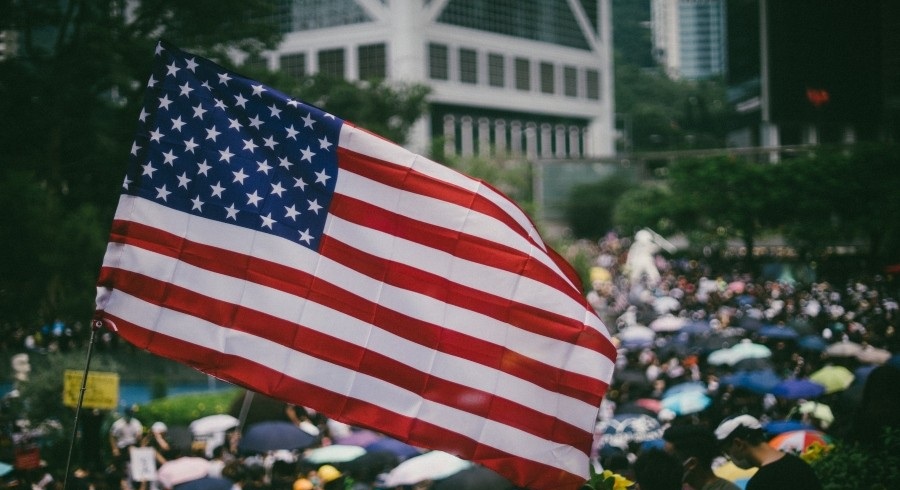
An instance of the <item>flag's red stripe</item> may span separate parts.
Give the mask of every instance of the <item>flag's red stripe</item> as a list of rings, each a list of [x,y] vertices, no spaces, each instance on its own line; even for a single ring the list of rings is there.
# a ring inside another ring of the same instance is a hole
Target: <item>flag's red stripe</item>
[[[442,200],[493,217],[502,222],[534,245],[543,249],[545,245],[535,241],[523,226],[495,203],[476,193],[403,166],[377,159],[368,155],[358,153],[343,147],[338,147],[338,163],[341,170],[349,171],[375,181],[404,191]]]
[[[356,224],[402,238],[427,247],[454,255],[462,259],[525,277],[555,288],[579,303],[584,303],[584,296],[564,278],[540,261],[519,250],[473,235],[463,233],[409,218],[345,195],[335,194],[329,209],[331,214]]]
[[[334,418],[345,423],[369,428],[406,441],[412,445],[434,448],[478,460],[485,466],[506,475],[519,475],[519,480],[512,482],[523,487],[570,489],[574,490],[580,488],[583,478],[538,461],[528,460],[497,449],[485,446],[446,428],[389,411],[371,403],[332,392],[323,387],[285,376],[281,371],[243,359],[204,348],[179,339],[157,334],[104,312],[103,317],[116,323],[122,336],[137,346],[147,346],[152,353],[191,365],[224,380],[300,405],[325,413],[338,414]],[[453,421],[448,420],[447,425],[452,427]]]
[[[301,297],[340,311],[421,345],[504,371],[549,390],[580,400],[593,406],[599,406],[602,392],[608,387],[601,380],[560,369],[473,337],[428,323],[388,309],[365,298],[354,295],[321,279],[317,280],[308,273],[261,259],[202,245],[138,223],[115,220],[109,241],[135,245],[157,253],[179,259],[197,267],[264,285]],[[594,338],[594,345],[607,340],[597,333],[574,335],[579,343]],[[106,279],[98,284],[116,284]],[[318,281],[314,290],[309,287],[314,280]]]

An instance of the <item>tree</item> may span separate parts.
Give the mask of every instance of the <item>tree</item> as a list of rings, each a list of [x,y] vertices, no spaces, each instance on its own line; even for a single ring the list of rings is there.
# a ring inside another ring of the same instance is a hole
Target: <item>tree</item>
[[[575,237],[583,237],[597,240],[613,228],[613,214],[616,203],[621,196],[636,185],[632,177],[623,173],[617,173],[606,179],[593,183],[579,185],[573,188],[567,202],[565,212],[566,219]]]

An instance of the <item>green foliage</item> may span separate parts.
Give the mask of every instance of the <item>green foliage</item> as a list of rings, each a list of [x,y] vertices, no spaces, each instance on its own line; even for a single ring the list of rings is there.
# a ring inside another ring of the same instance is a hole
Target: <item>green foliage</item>
[[[896,429],[886,428],[882,437],[881,444],[876,447],[867,447],[838,441],[834,448],[827,452],[820,458],[812,462],[811,466],[823,485],[823,490],[884,490],[900,488],[900,430]]]
[[[626,234],[630,235],[643,228],[648,227],[664,235],[675,231],[672,220],[673,212],[671,204],[677,200],[672,199],[671,193],[667,187],[651,183],[632,188],[623,193],[616,202],[613,210],[612,219],[614,227]]]
[[[527,162],[518,160],[498,158],[490,160],[478,157],[465,158],[461,157],[448,158],[447,165],[471,177],[487,182],[508,197],[512,199],[524,210],[531,215],[534,209],[532,185],[532,166]]]
[[[156,421],[162,421],[168,425],[177,426],[187,426],[192,421],[205,416],[217,414],[227,413],[230,405],[236,396],[241,392],[237,388],[206,393],[195,393],[172,396],[154,400],[141,406],[138,417],[146,426]]]
[[[588,238],[596,240],[613,228],[614,223],[613,218],[615,206],[620,197],[637,186],[631,177],[623,173],[617,173],[606,179],[596,182],[577,186],[573,188],[566,204],[565,212],[566,220],[575,236]]]

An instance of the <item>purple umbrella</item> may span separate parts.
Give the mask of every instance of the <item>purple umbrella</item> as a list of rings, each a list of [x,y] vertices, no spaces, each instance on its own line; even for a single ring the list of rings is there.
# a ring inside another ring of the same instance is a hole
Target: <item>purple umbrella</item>
[[[383,437],[383,438],[368,445],[364,446],[367,452],[389,452],[397,456],[401,461],[413,457],[421,455],[422,451],[415,447],[393,438],[387,437]]]
[[[364,447],[385,437],[384,436],[376,432],[366,429],[354,429],[347,435],[342,437],[336,438],[335,442],[339,444],[348,445],[354,445]]]
[[[732,386],[760,394],[765,394],[782,382],[782,380],[773,370],[761,370],[757,371],[743,371],[730,375],[722,376],[721,381],[722,385]]]
[[[239,452],[244,453],[265,453],[269,451],[303,449],[310,446],[316,441],[316,437],[302,430],[290,422],[284,421],[267,421],[251,425],[241,438],[239,444]]]
[[[769,392],[777,397],[789,399],[798,399],[802,398],[806,399],[817,398],[825,393],[825,387],[819,384],[806,379],[788,379],[773,387]]]

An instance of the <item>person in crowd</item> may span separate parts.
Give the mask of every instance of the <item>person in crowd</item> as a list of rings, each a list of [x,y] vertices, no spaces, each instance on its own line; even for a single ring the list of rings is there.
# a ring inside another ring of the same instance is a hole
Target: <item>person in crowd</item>
[[[758,470],[746,484],[746,490],[822,490],[822,484],[810,466],[796,455],[783,452],[769,445],[759,420],[750,415],[742,414],[723,420],[715,430],[715,435],[724,454],[739,468],[747,469],[757,466]]]
[[[144,428],[142,424],[135,416],[138,406],[130,406],[124,410],[123,416],[114,421],[109,430],[109,440],[114,467],[120,481],[122,490],[132,490],[132,484],[127,470],[130,457],[129,449],[138,445],[143,435]]]
[[[716,475],[712,470],[712,463],[719,454],[719,448],[716,439],[711,430],[701,426],[684,424],[672,426],[667,429],[662,437],[665,442],[664,449],[682,462],[683,472],[683,482],[695,490],[740,490],[738,486],[731,482]]]
[[[638,490],[682,490],[682,466],[676,457],[660,449],[655,448],[641,452],[633,466],[634,475]]]

